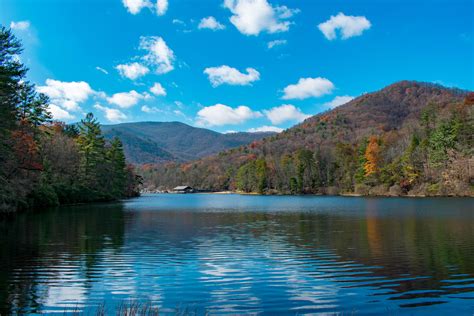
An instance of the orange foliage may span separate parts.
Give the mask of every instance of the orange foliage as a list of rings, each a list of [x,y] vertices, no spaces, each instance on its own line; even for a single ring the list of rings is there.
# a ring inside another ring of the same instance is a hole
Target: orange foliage
[[[33,170],[43,170],[43,167],[38,158],[39,151],[38,146],[33,137],[33,136],[21,130],[18,130],[12,133],[12,137],[14,140],[14,149],[18,164],[20,169]]]
[[[324,122],[328,122],[330,118],[329,115],[323,115],[322,117],[321,115],[320,121]]]
[[[378,171],[380,156],[380,147],[378,143],[378,138],[375,136],[371,136],[365,152],[366,163],[364,164],[365,176],[369,176],[377,172]]]
[[[182,172],[186,172],[190,170],[193,166],[193,164],[191,163],[187,163],[189,164],[183,164],[181,167]]]
[[[464,101],[464,104],[467,105],[474,105],[474,93],[469,93],[466,97]]]
[[[258,141],[254,141],[250,144],[250,148],[253,149],[257,147],[262,143]]]

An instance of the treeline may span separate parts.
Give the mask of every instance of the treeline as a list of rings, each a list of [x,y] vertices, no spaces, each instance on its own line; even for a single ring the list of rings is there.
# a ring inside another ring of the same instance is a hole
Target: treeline
[[[150,165],[141,167],[146,186],[152,189],[168,189],[176,185],[189,185],[199,189],[220,190],[233,190],[266,194],[330,194],[353,193],[368,195],[473,195],[474,173],[474,120],[473,116],[474,94],[463,94],[463,98],[456,97],[444,103],[429,103],[413,116],[406,114],[396,128],[374,128],[367,133],[361,132],[364,124],[340,113],[330,113],[316,117],[277,136],[236,149],[224,152],[216,156],[185,164]],[[385,123],[393,123],[392,117],[399,117],[393,109],[389,109],[391,116]],[[368,114],[358,105],[360,109],[358,115],[362,118]],[[416,93],[428,89],[422,86]]]
[[[140,179],[126,163],[121,141],[117,139],[107,143],[103,137],[99,124],[92,114],[88,114],[78,125],[66,125],[60,122],[54,122],[48,109],[49,97],[35,91],[35,86],[26,80],[27,69],[20,61],[19,57],[22,50],[21,44],[8,29],[2,27],[0,31],[0,213],[36,207],[53,206],[60,204],[112,200],[137,195],[137,189]]]

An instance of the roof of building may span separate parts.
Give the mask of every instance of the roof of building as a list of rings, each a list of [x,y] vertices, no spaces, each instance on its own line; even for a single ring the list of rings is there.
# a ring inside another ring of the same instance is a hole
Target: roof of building
[[[173,189],[174,190],[178,190],[176,191],[181,190],[192,189],[191,187],[187,186],[178,186]]]

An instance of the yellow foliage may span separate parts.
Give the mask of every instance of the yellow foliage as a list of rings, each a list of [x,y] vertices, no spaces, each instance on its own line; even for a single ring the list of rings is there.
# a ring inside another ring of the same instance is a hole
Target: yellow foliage
[[[371,136],[365,152],[366,163],[364,165],[365,177],[369,176],[377,172],[379,167],[380,151],[380,147],[378,143],[378,138],[375,136]]]

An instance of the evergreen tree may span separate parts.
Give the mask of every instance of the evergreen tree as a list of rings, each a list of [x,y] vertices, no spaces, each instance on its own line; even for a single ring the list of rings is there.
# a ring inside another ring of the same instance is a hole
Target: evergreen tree
[[[79,123],[79,135],[77,139],[81,156],[80,174],[82,184],[88,188],[98,193],[101,189],[99,180],[102,173],[100,169],[104,166],[105,158],[105,140],[101,132],[100,125],[92,113],[88,113],[84,119]]]
[[[126,163],[122,142],[116,136],[112,141],[110,146],[107,151],[107,157],[108,161],[111,165],[110,177],[111,177],[110,187],[112,195],[115,197],[123,197],[126,189],[127,174]]]

